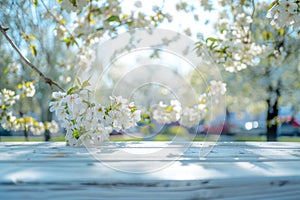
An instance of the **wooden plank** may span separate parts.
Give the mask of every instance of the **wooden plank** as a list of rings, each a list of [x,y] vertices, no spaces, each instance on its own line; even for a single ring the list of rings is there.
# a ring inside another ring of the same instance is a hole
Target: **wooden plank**
[[[12,185],[1,185],[0,194],[3,194],[3,199],[39,199],[43,198],[48,199],[105,199],[109,198],[118,199],[200,199],[251,199],[255,198],[262,199],[298,199],[300,194],[299,187],[300,186],[299,179],[296,180],[288,176],[286,179],[264,179],[260,178],[243,180],[239,179],[226,179],[218,180],[186,182],[187,181],[175,182],[171,181],[163,182],[151,182],[145,183],[141,182],[131,183],[112,183],[100,184],[91,182],[73,183],[68,183],[60,184],[56,183],[38,184],[33,183]]]
[[[300,199],[300,143],[272,143],[250,142],[245,143],[225,142],[215,144],[202,142],[186,143],[151,142],[131,142],[125,143],[108,143],[104,148],[90,149],[84,148],[66,147],[64,143],[0,143],[0,199],[105,199],[109,198],[120,199],[153,199],[153,192],[156,199],[209,199],[213,198],[230,199]],[[204,148],[211,148],[213,145],[212,151],[206,156],[199,159],[199,155]]]

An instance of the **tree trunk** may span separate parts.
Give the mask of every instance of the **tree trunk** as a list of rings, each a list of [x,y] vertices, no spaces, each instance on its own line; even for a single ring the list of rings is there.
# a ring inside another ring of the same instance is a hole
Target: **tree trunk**
[[[24,132],[23,130],[24,134],[25,141],[29,141],[28,136],[28,128],[25,127]],[[21,111],[19,111],[20,117],[23,117],[24,115],[25,114]]]
[[[26,129],[25,128],[24,133],[25,141],[29,141],[28,136],[28,130]]]
[[[278,116],[279,112],[278,107],[278,101],[280,96],[279,87],[278,87],[275,92],[276,92],[275,102],[272,104],[271,100],[271,96],[267,101],[268,109],[266,125],[267,129],[267,135],[266,133],[267,138],[267,141],[277,141],[278,120]]]
[[[267,141],[277,141],[277,124],[274,125],[268,126],[267,127]]]
[[[49,105],[47,103],[46,105],[43,98],[39,98],[41,99],[38,99],[39,104],[42,109],[41,116],[41,118],[43,122],[48,122],[46,121],[50,122],[52,119],[52,114],[49,110],[47,106]],[[44,140],[46,141],[50,141],[51,137],[51,132],[50,134],[49,130],[45,130],[44,135]],[[45,95],[45,93],[47,92],[43,91]]]
[[[49,130],[45,130],[44,137],[45,135],[45,141],[50,141],[51,137]]]
[[[52,119],[52,114],[47,108],[45,112],[46,116],[46,119],[43,121],[51,121]],[[44,137],[45,137],[45,141],[50,141],[51,137],[50,131],[49,130],[45,130]]]

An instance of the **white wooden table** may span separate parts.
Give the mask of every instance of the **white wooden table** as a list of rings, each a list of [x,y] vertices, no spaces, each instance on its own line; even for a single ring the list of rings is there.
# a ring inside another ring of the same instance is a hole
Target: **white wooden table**
[[[110,199],[213,199],[300,199],[300,143],[270,143],[248,142],[244,143],[226,142],[218,143],[211,148],[211,144],[198,142],[187,144],[160,142],[131,142],[110,143],[101,149],[93,149],[66,147],[64,143],[0,143],[0,200],[14,199]],[[199,154],[207,149],[212,150],[205,157],[204,153],[199,160]]]

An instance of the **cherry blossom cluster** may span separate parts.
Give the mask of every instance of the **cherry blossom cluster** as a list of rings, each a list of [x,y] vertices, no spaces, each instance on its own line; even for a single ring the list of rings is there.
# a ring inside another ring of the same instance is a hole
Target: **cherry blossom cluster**
[[[272,25],[276,26],[276,28],[280,28],[289,27],[299,28],[300,26],[300,1],[298,0],[277,0],[272,3],[272,7],[269,10],[266,17],[272,19],[270,23]]]
[[[180,125],[190,128],[198,124],[201,119],[205,118],[206,114],[208,113],[209,103],[210,102],[214,104],[218,104],[220,102],[219,98],[226,93],[226,84],[220,81],[210,81],[210,86],[206,90],[206,92],[200,95],[198,99],[198,103],[195,105],[187,107],[182,107],[181,103],[177,100],[171,100],[169,105],[165,104],[161,102],[155,107],[153,113],[153,117],[158,123],[163,124],[169,124],[173,122],[180,122]],[[209,98],[211,101],[208,101]]]
[[[19,98],[19,95],[16,94],[15,91],[9,90],[5,88],[0,91],[0,118],[1,124],[5,121],[7,120],[9,113],[13,112],[12,111],[12,107],[16,102]]]
[[[277,49],[273,47],[274,49],[270,57],[270,64],[273,66],[280,66],[283,62],[285,59],[287,55],[287,53],[284,49],[284,47],[281,47]]]
[[[210,86],[207,88],[207,92],[209,96],[215,97],[219,95],[223,95],[225,94],[227,90],[226,87],[226,83],[224,83],[221,81],[212,80],[211,82],[210,80]]]
[[[65,138],[70,146],[76,146],[84,145],[91,146],[97,146],[108,140],[110,133],[114,130],[119,131],[128,129],[131,127],[136,125],[136,122],[140,121],[140,110],[137,110],[134,103],[128,103],[128,101],[120,96],[118,97],[110,97],[111,102],[109,106],[104,106],[94,101],[92,95],[92,91],[88,90],[84,85],[72,87],[67,93],[63,92],[53,92],[52,96],[54,100],[49,103],[51,113],[54,111],[58,119],[66,130],[66,134]]]
[[[35,88],[34,83],[29,81],[30,82],[22,82],[22,83],[17,85],[17,91],[18,95],[19,95],[23,98],[28,97],[32,97],[34,96],[36,91]]]
[[[161,100],[159,103],[156,107],[153,112],[153,118],[158,122],[162,124],[169,124],[173,122],[178,121],[180,118],[180,114],[182,110],[182,108],[180,102],[177,100],[171,100],[170,103],[170,105],[164,104]]]
[[[220,30],[216,38],[208,37],[204,45],[210,49],[211,55],[217,63],[224,67],[226,71],[233,72],[237,72],[242,70],[250,66],[254,66],[258,64],[261,57],[265,56],[264,51],[266,47],[255,43],[250,40],[251,31],[252,17],[251,13],[247,12],[247,7],[237,6],[229,13],[225,6],[224,9],[220,14],[219,19],[215,25],[215,29]],[[231,19],[230,15],[233,15],[234,20]],[[201,48],[199,48],[199,53],[202,53]],[[200,47],[202,47],[203,43],[200,43]]]
[[[138,28],[146,28],[155,27],[164,20],[172,21],[172,17],[167,13],[163,12],[158,6],[153,6],[152,11],[146,14],[142,10],[142,2],[138,1],[132,2],[132,8],[126,9],[131,6],[124,7],[124,3],[118,0],[98,1],[74,0],[62,0],[46,8],[49,12],[45,13],[45,17],[55,20],[57,24],[55,30],[55,36],[69,47],[78,47],[74,53],[81,56],[76,56],[70,61],[65,61],[64,65],[69,65],[73,66],[74,63],[77,63],[76,67],[88,70],[95,59],[95,54],[94,48],[96,43],[106,37],[114,37],[124,30],[126,30],[132,33]],[[131,44],[128,41],[128,46],[119,48],[130,48]]]
[[[17,88],[17,92],[3,88],[0,92],[0,123],[3,128],[7,130],[22,131],[26,130],[31,132],[35,135],[39,135],[43,134],[47,129],[51,133],[57,133],[59,130],[58,124],[54,121],[48,122],[43,123],[38,121],[32,117],[28,116],[24,116],[20,117],[15,116],[13,111],[13,107],[17,102],[20,98],[20,96],[23,98],[28,97],[32,97],[36,91],[32,82],[25,82],[18,85]]]

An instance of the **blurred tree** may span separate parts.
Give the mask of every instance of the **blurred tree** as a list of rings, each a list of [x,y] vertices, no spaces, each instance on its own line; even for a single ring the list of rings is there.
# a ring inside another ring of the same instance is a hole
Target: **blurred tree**
[[[79,69],[89,70],[95,58],[94,46],[105,37],[112,38],[125,31],[132,33],[138,28],[145,28],[150,31],[162,23],[171,23],[173,16],[168,13],[171,9],[165,6],[166,0],[156,4],[146,11],[142,9],[143,5],[142,1],[133,1],[107,0],[103,1],[69,0],[46,1],[42,0],[22,1],[10,1],[6,0],[1,2],[0,13],[1,32],[6,36],[10,35],[21,51],[32,63],[31,68],[35,68],[41,76],[34,76],[32,71],[25,67],[27,63],[4,41],[2,35],[0,50],[5,52],[8,60],[3,60],[3,72],[7,72],[17,66],[16,78],[7,76],[7,82],[3,81],[1,87],[12,88],[21,81],[34,81],[38,91],[35,98],[23,101],[17,110],[21,113],[37,112],[41,115],[42,120],[50,120],[51,116],[47,108],[50,91],[45,82],[52,88],[55,84],[49,80],[55,80],[65,87],[69,86]],[[199,55],[203,46],[211,50],[211,55],[217,63],[224,67],[229,72],[243,72],[244,76],[236,81],[245,83],[235,93],[239,92],[240,96],[244,94],[244,89],[249,94],[256,88],[255,92],[262,91],[259,96],[265,101],[268,107],[268,140],[276,140],[276,132],[279,100],[289,95],[294,87],[299,88],[298,84],[293,84],[294,74],[298,73],[299,64],[297,56],[299,51],[299,33],[290,31],[289,27],[285,28],[284,20],[278,19],[276,13],[284,14],[287,24],[296,30],[299,26],[300,2],[295,0],[290,4],[275,0],[271,5],[270,20],[264,20],[268,7],[261,4],[256,4],[254,0],[221,0],[215,3],[209,0],[202,0],[197,2],[187,1],[179,1],[169,4],[175,7],[176,15],[189,14],[195,22],[198,22],[204,10],[210,12],[217,9],[219,16],[214,26],[218,36],[203,38],[201,34],[197,34],[199,27],[185,27],[184,34],[191,36],[195,34],[203,39],[197,44]],[[235,78],[240,76],[234,73],[229,75],[228,84]],[[129,50],[133,46],[131,37],[125,49]],[[253,86],[260,83],[259,89]],[[259,67],[253,68],[249,66],[255,66],[259,63]],[[248,98],[252,101],[251,97],[256,96],[251,94]],[[277,29],[269,25],[270,21]],[[50,78],[46,77],[40,73],[47,74]],[[213,21],[211,16],[207,22]],[[49,140],[49,134],[44,137]],[[248,80],[254,85],[249,85]],[[58,85],[57,89],[63,89]]]
[[[45,9],[41,6],[34,8],[32,2],[28,1],[23,2],[11,1],[5,1],[1,3],[1,23],[10,29],[7,32],[26,57],[42,72],[55,81],[59,81],[64,86],[70,85],[70,81],[75,75],[72,71],[74,64],[69,65],[68,62],[72,63],[72,59],[76,55],[72,49],[68,51],[64,44],[60,41],[56,39],[54,34],[55,24],[52,20],[46,19],[42,16],[46,14]],[[16,85],[25,81],[33,81],[37,92],[33,98],[25,98],[18,102],[15,106],[17,116],[32,116],[39,120],[46,122],[52,120],[52,115],[49,111],[48,106],[51,94],[51,90],[39,76],[35,76],[35,72],[29,69],[24,62],[8,44],[1,35],[1,44],[0,48],[4,53],[3,59],[6,57],[10,58],[1,64],[0,70],[4,72],[1,78],[1,88],[16,89]],[[45,140],[50,141],[50,135],[49,130],[45,129]],[[27,130],[25,130],[25,137],[27,134]]]
[[[265,17],[267,13],[268,4],[257,4],[253,17],[253,21],[251,25],[251,42],[264,46],[264,51],[259,58],[255,58],[258,66],[251,66],[237,73],[233,73],[223,72],[225,81],[228,85],[229,107],[234,110],[247,108],[253,111],[254,109],[258,112],[267,111],[266,128],[267,126],[267,141],[277,141],[277,131],[279,122],[279,106],[283,106],[293,104],[295,109],[299,110],[299,92],[300,86],[297,80],[300,78],[300,46],[299,33],[289,28],[282,28],[278,30],[274,26],[270,25]],[[244,53],[247,57],[247,52]]]
[[[123,12],[119,1],[114,0],[101,2],[83,1],[41,1],[7,1],[1,2],[1,30],[4,35],[10,35],[11,41],[15,43],[24,57],[28,58],[37,70],[29,70],[26,65],[28,64],[18,55],[4,39],[2,34],[1,39],[5,45],[1,45],[1,48],[12,62],[3,59],[2,69],[5,75],[12,70],[13,66],[20,67],[15,72],[13,77],[9,76],[5,76],[5,82],[0,88],[10,88],[15,89],[15,85],[22,81],[34,81],[37,93],[34,98],[26,99],[22,99],[15,107],[16,114],[20,117],[37,114],[36,118],[49,122],[52,118],[48,108],[51,91],[46,85],[49,80],[59,82],[63,87],[69,86],[80,68],[88,69],[93,61],[95,52],[93,46],[101,38],[107,35],[114,37],[123,29],[133,32],[135,28],[144,27],[151,25],[155,26],[165,18],[159,7],[153,8],[153,15],[147,15],[139,11],[127,12]],[[46,128],[45,135],[46,142],[50,139],[49,131]],[[47,77],[37,76],[33,74],[37,72],[47,74]],[[25,136],[27,139],[27,128],[25,128]]]

